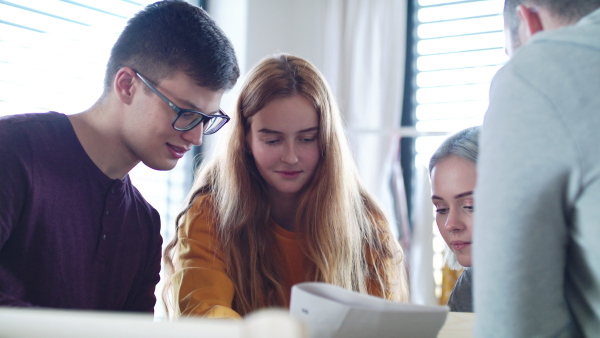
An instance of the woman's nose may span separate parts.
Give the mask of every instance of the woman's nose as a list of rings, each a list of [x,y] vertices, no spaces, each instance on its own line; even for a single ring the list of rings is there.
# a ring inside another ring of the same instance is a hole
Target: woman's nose
[[[284,146],[284,147],[282,155],[281,160],[284,163],[290,164],[294,164],[298,162],[298,157],[296,151],[295,146],[293,143],[289,143]]]
[[[445,229],[450,232],[459,231],[463,229],[464,228],[464,224],[461,218],[460,212],[459,212],[453,208],[453,209],[449,210],[448,216],[445,223]]]

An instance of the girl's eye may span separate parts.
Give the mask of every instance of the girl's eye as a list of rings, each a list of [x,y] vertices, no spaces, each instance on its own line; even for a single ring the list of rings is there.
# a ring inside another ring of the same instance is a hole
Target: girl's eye
[[[469,212],[473,212],[474,210],[474,206],[464,206],[463,208]]]
[[[308,143],[313,142],[317,140],[317,134],[315,133],[312,133],[308,134],[304,134],[298,135],[298,140],[303,143]]]
[[[436,213],[441,214],[446,214],[448,211],[448,209],[446,208],[436,208]]]
[[[280,142],[278,141],[280,140],[274,139],[276,140],[265,140],[264,143],[268,145],[275,145]]]

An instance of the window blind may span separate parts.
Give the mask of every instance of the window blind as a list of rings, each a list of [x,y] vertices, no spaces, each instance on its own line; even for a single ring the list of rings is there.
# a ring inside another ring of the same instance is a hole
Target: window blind
[[[416,9],[416,24],[414,79],[414,99],[416,130],[425,133],[451,133],[470,126],[481,124],[488,102],[488,94],[490,82],[495,73],[508,60],[504,50],[504,41],[502,11],[503,0],[462,1],[458,0],[419,0]],[[423,165],[445,136],[436,137],[419,137],[416,141],[417,165]]]
[[[504,51],[504,40],[502,10],[504,0],[417,0],[414,10],[413,87],[413,101],[415,128],[421,136],[415,139],[415,171],[427,166],[431,155],[439,145],[449,134],[474,125],[481,125],[488,103],[488,93],[491,80],[497,71],[508,59]],[[435,224],[433,224],[434,242],[434,278],[436,282],[436,295],[440,295],[443,260],[442,250],[446,246]],[[416,203],[432,203],[427,200]]]

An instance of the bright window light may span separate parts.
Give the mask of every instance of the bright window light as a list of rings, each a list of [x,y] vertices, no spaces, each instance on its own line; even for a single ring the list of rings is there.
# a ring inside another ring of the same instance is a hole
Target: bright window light
[[[419,6],[423,7],[436,5],[453,3],[465,1],[463,0],[419,0]]]
[[[439,120],[448,119],[458,119],[478,117],[482,116],[488,107],[488,100],[480,100],[478,101],[446,102],[445,103],[425,104],[421,104],[417,107],[416,116],[419,121]]]
[[[498,65],[494,65],[492,66],[487,66],[446,70],[434,71],[419,72],[416,77],[417,86],[421,88],[428,87],[447,86],[480,83],[487,83],[497,71],[501,67]]]
[[[415,141],[415,167],[418,171],[427,166],[432,154],[447,135],[471,126],[481,125],[488,105],[488,96],[490,81],[498,70],[508,59],[504,51],[504,42],[502,10],[503,0],[419,0],[416,9],[417,18],[413,68],[415,89],[413,99],[415,106],[416,130],[426,135],[445,135],[443,136],[420,136]],[[442,257],[442,250],[445,246],[435,225],[433,225],[434,249],[433,274],[435,278],[437,295],[441,295]]]
[[[473,51],[454,53],[421,56],[417,58],[417,69],[420,71],[429,71],[447,69],[454,69],[479,66],[496,65],[503,62],[507,57],[503,48],[497,48],[497,49],[477,51]]]
[[[468,127],[477,125],[481,125],[483,121],[483,116],[478,117],[467,118],[457,119],[440,120],[430,121],[418,121],[416,125],[416,130],[420,132],[446,132],[450,134]],[[434,147],[428,151],[429,155],[433,153],[439,144]]]
[[[53,0],[46,0],[42,1],[36,0],[18,0],[19,7],[26,8],[35,9],[35,11],[44,13],[37,14],[38,18],[42,16],[51,16],[61,18],[66,21],[77,22],[87,26],[102,27],[106,29],[121,27],[125,18],[126,20],[130,15],[124,16],[117,15],[109,6],[106,11],[102,12],[89,7],[75,5],[74,1],[68,2]],[[127,6],[137,10],[131,12],[131,16],[139,9],[139,5],[129,4],[121,0],[116,2],[129,5]],[[103,4],[107,5],[108,1],[95,1],[96,4]],[[45,29],[52,29],[52,27],[44,26]],[[30,25],[33,23],[28,23],[25,25]]]
[[[486,84],[477,84],[441,87],[423,88],[417,89],[416,98],[418,104],[425,104],[447,102],[457,102],[468,101],[487,100],[488,98],[489,84],[485,83]]]
[[[419,24],[417,31],[417,35],[419,39],[454,36],[487,32],[502,31],[503,27],[503,18],[499,15],[461,20],[442,22],[436,22],[425,24]]]
[[[418,10],[418,20],[423,23],[460,19],[481,16],[494,15],[498,14],[499,10],[504,2],[496,0],[487,0],[485,1],[472,1],[464,3],[439,6],[424,7]]]
[[[423,55],[458,52],[456,51],[476,50],[498,48],[504,48],[504,34],[501,32],[494,32],[492,33],[488,33],[451,37],[422,40],[417,43],[417,50],[418,54]]]
[[[129,0],[104,0],[100,1],[96,0],[70,0],[69,2],[74,4],[78,4],[84,7],[107,13],[112,13],[109,15],[118,16],[124,18],[128,18],[134,15],[140,9],[140,5],[144,5],[155,2],[155,0],[137,0],[133,1]]]

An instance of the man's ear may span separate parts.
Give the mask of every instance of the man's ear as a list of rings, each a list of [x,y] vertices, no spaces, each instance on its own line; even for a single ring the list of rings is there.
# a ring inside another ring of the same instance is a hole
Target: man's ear
[[[519,29],[519,35],[522,44],[529,42],[533,35],[539,32],[544,30],[544,28],[539,13],[536,8],[532,7],[527,7],[523,5],[518,5],[516,9],[517,10],[517,14],[520,20]]]
[[[119,100],[126,104],[130,104],[133,99],[133,94],[135,91],[134,84],[134,80],[136,76],[135,72],[131,68],[127,67],[123,67],[117,71],[114,80],[114,91],[117,96]]]

